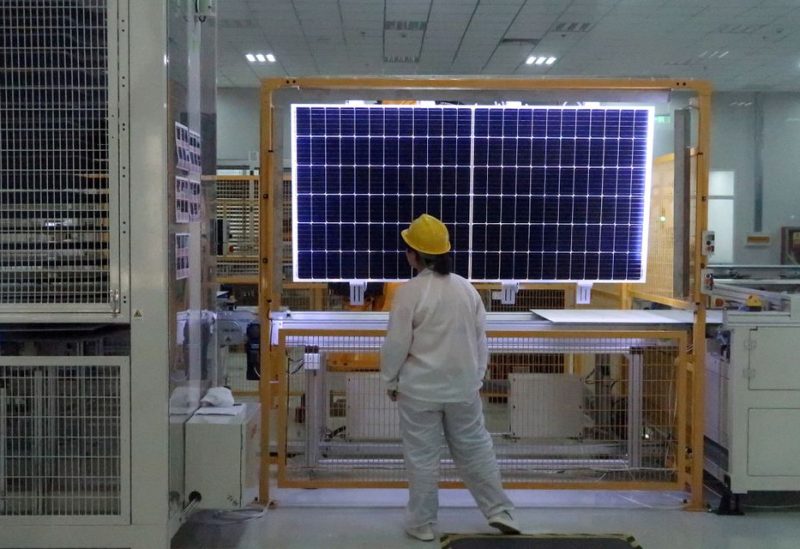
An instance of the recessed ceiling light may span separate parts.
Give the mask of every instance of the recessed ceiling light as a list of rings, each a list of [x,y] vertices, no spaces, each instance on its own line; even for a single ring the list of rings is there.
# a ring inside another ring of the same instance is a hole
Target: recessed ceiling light
[[[715,50],[709,54],[708,49],[699,55],[700,58],[706,57],[706,54],[709,59],[720,59],[724,57],[730,53],[728,49],[723,51],[719,50]]]
[[[525,63],[529,65],[533,64],[538,65],[545,65],[543,64],[552,65],[558,59],[553,56],[545,56],[547,55],[541,56],[532,55],[526,58]]]
[[[276,62],[276,58],[275,57],[272,53],[268,53],[266,56],[267,61],[271,62],[272,63]]]
[[[247,60],[252,63],[256,61],[256,57],[254,54],[250,53],[249,52],[246,56]]]
[[[266,59],[264,55],[259,53],[260,54],[256,54],[256,58],[259,62],[263,63],[267,60]]]

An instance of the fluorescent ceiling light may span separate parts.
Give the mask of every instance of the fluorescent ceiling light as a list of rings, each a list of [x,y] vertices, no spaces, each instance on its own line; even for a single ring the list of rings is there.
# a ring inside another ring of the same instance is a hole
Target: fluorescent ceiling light
[[[266,56],[266,58],[269,62],[273,63],[276,62],[276,58],[275,57],[272,53],[268,53]]]
[[[249,52],[246,56],[247,60],[252,63],[256,61],[256,57],[254,54],[250,53]]]
[[[267,60],[266,59],[264,55],[259,53],[260,54],[256,54],[256,58],[259,62],[263,63]]]
[[[539,56],[531,55],[526,59],[525,63],[529,65],[533,64],[538,65],[544,65],[542,64],[552,65],[558,59],[553,56]]]
[[[726,56],[729,52],[727,49],[726,51],[725,51],[719,55],[719,58],[722,58]]]

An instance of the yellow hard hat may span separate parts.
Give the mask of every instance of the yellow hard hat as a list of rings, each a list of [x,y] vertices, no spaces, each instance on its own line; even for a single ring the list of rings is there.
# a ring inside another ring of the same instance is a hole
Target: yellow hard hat
[[[754,294],[750,294],[747,298],[745,303],[746,307],[753,308],[761,308],[763,305],[762,301],[759,296]]]
[[[440,220],[428,214],[422,214],[412,222],[408,229],[402,230],[401,235],[408,246],[424,254],[431,255],[440,255],[448,252],[451,248],[448,229]]]

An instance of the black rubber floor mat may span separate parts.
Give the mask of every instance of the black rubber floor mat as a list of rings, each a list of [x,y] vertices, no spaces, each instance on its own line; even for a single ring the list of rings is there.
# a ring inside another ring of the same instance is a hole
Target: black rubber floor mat
[[[442,549],[632,549],[642,549],[632,536],[620,534],[603,534],[599,535],[579,534],[498,535],[484,534],[471,535],[458,534],[447,534],[441,538]]]

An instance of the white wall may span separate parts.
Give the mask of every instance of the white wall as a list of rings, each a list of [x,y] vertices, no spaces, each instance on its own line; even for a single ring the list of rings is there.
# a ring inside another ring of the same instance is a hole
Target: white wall
[[[764,104],[764,151],[763,155],[764,173],[764,229],[774,236],[771,254],[775,263],[779,263],[780,251],[780,227],[785,226],[800,226],[800,94],[774,94]]]
[[[735,171],[735,213],[734,262],[750,264],[777,264],[780,256],[780,227],[787,225],[800,226],[800,93],[762,93],[758,102],[754,93],[716,93],[713,99],[711,169]],[[248,165],[251,154],[259,149],[259,90],[254,88],[219,88],[217,97],[218,133],[217,140],[219,165]],[[763,187],[763,232],[772,235],[772,244],[766,248],[745,247],[745,237],[754,230],[754,184],[756,164],[756,119],[755,110],[760,103],[763,116],[763,144],[761,156]],[[672,151],[671,125],[656,124],[655,156]],[[734,106],[736,102],[753,103],[749,106]],[[287,148],[285,161],[287,165],[289,157]]]
[[[256,157],[259,146],[260,137],[259,88],[218,88],[217,99],[217,156],[219,165],[230,165],[249,166]]]
[[[721,94],[714,94],[712,105],[711,170],[734,171],[734,208],[735,216],[733,241],[734,245],[733,262],[738,263],[767,263],[769,249],[745,249],[744,242],[746,235],[753,230],[754,205],[754,117],[752,108],[730,106],[735,102],[747,102],[753,100],[752,94]]]
[[[734,262],[742,264],[777,264],[780,260],[780,227],[788,225],[800,226],[800,94],[782,93],[743,94],[739,93],[717,93],[713,101],[711,169],[735,171],[735,211]],[[759,149],[757,141],[757,109],[762,115],[762,145],[760,149],[761,177],[763,184],[762,232],[773,237],[770,247],[747,247],[745,243],[746,235],[754,232],[757,158]],[[735,103],[751,103],[742,106]]]

